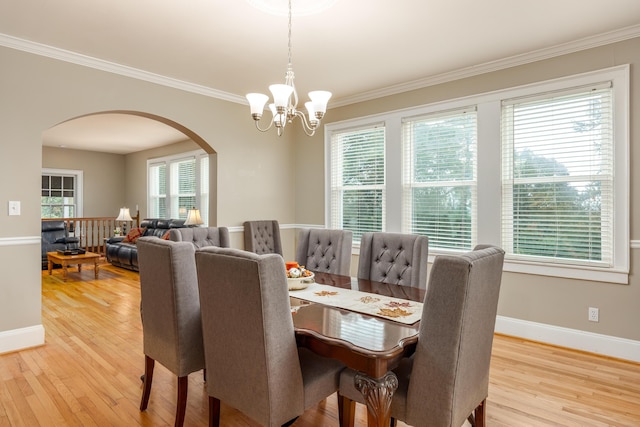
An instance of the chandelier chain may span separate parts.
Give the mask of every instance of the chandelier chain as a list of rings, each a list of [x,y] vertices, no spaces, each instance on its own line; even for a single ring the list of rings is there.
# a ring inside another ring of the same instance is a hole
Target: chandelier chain
[[[288,64],[291,65],[292,63],[292,45],[291,41],[292,37],[292,0],[289,0],[288,3]]]

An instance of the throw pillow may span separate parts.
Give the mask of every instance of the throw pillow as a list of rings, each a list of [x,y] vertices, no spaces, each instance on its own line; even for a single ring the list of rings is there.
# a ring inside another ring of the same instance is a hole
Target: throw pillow
[[[146,228],[132,228],[127,234],[127,235],[123,240],[123,242],[136,243],[137,239],[142,236],[143,236],[145,231],[146,231]]]
[[[163,240],[170,240],[170,231],[167,231],[162,237]]]

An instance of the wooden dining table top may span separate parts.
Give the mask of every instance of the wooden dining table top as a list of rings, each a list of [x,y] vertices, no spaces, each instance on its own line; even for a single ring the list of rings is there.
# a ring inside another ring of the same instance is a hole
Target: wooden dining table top
[[[418,337],[419,321],[411,325],[407,325],[390,320],[295,298],[295,291],[291,291],[290,298],[292,307],[294,326],[299,345],[307,347],[319,354],[341,360],[349,367],[366,373],[374,378],[380,377],[396,366],[400,359],[413,353]],[[414,301],[422,302],[426,291],[421,289],[372,281],[325,273],[315,272],[315,281],[321,284]]]

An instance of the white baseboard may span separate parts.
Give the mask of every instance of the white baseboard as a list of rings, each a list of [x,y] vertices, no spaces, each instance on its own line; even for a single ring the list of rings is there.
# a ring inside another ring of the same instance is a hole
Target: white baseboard
[[[42,345],[45,343],[45,331],[43,325],[34,326],[18,329],[0,332],[0,354],[4,353],[11,352]]]
[[[638,341],[555,326],[501,316],[497,316],[495,332],[508,335],[559,346],[626,360],[640,363],[640,341]]]

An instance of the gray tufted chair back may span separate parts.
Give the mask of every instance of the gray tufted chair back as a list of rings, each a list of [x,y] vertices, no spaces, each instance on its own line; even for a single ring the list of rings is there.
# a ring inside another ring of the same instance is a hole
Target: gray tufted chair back
[[[257,221],[248,221],[244,222],[244,247],[246,251],[253,252],[260,255],[271,253],[282,255],[282,249],[279,225],[278,221],[274,220],[259,220]]]
[[[210,420],[218,426],[220,415],[220,401],[242,412],[263,426],[280,426],[300,415],[308,408],[337,391],[340,372],[345,366],[336,360],[321,357],[307,349],[297,347],[290,305],[283,258],[275,254],[259,255],[238,249],[207,247],[195,252],[201,303],[207,373],[207,392],[210,397]]]
[[[426,289],[428,250],[428,240],[427,236],[397,233],[377,232],[375,233],[363,233],[361,240],[358,270],[358,278],[366,279],[381,282],[421,288]]]
[[[197,249],[208,246],[229,247],[230,243],[228,228],[224,227],[195,227],[191,228],[181,228],[171,229],[169,239],[173,241],[182,241],[191,242],[194,246]]]
[[[296,261],[310,270],[320,272],[324,272],[348,276],[350,272],[353,232],[348,230],[326,229],[303,229],[299,231],[296,253]]]

